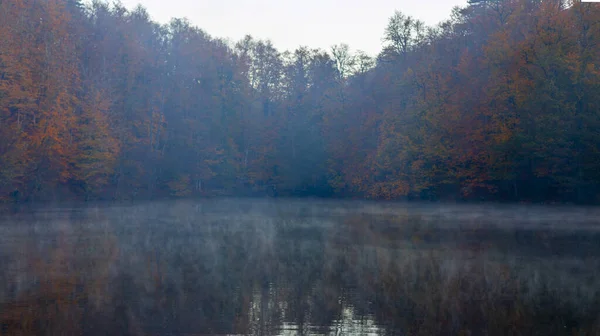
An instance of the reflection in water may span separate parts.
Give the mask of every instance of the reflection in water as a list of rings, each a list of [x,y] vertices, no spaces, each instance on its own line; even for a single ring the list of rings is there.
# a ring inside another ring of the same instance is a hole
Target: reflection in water
[[[196,202],[165,202],[122,207],[103,207],[44,210],[2,217],[0,228],[0,311],[1,335],[203,335],[226,334],[277,335],[556,335],[598,335],[600,324],[599,231],[597,225],[598,213],[591,209],[499,208],[463,206],[445,207],[345,202],[215,200]]]

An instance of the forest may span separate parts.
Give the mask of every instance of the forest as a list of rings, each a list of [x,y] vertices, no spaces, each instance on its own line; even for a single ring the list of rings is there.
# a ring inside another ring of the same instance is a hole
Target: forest
[[[126,9],[122,4],[99,1],[84,4],[78,0],[0,0],[0,201],[23,202],[38,200],[118,200],[229,195],[244,196],[304,196],[364,198],[388,200],[495,201],[600,203],[600,4],[549,0],[472,0],[463,8],[455,8],[447,20],[432,27],[400,11],[392,13],[382,36],[382,50],[375,58],[341,43],[325,51],[302,46],[292,51],[277,50],[270,41],[247,36],[238,42],[214,37],[182,18],[163,25],[152,21],[145,8]]]

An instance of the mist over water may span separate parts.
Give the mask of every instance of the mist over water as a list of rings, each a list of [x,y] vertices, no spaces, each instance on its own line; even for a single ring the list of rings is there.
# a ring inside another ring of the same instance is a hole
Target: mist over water
[[[457,205],[388,203],[318,200],[215,199],[211,200],[157,202],[115,206],[103,204],[68,208],[37,208],[0,217],[0,334],[15,335],[203,335],[226,334],[279,335],[451,335],[464,333],[498,335],[596,335],[600,329],[600,228],[598,208],[489,205]]]

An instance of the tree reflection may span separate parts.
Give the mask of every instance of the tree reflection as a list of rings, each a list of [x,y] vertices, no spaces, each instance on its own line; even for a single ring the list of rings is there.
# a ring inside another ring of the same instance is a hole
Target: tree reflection
[[[541,258],[526,245],[520,251],[516,233],[484,233],[471,229],[451,230],[408,214],[387,215],[297,216],[304,211],[279,211],[277,216],[252,216],[234,212],[205,214],[181,204],[154,211],[147,209],[112,209],[103,217],[92,211],[66,218],[48,217],[27,219],[30,230],[9,228],[0,256],[6,273],[0,278],[2,333],[8,335],[34,335],[75,334],[164,335],[233,334],[266,335],[285,334],[360,335],[379,334],[428,335],[473,334],[505,335],[594,334],[600,326],[600,284],[596,251],[588,251],[588,258],[575,258],[547,255]],[[532,239],[550,239],[550,243],[538,241],[529,243],[545,246],[554,242],[548,235],[531,235]]]

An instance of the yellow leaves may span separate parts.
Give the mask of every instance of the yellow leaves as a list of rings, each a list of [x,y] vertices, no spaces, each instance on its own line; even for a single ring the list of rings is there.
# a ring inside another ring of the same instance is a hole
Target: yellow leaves
[[[191,179],[189,174],[183,174],[178,176],[175,180],[168,182],[167,184],[171,191],[174,196],[182,197],[191,195],[192,192],[191,187]]]
[[[408,195],[410,189],[408,185],[404,181],[396,180],[397,181],[375,183],[371,188],[370,186],[368,193],[371,197],[376,198],[385,199],[389,200]]]
[[[112,174],[113,170],[120,147],[119,144],[110,130],[107,116],[108,104],[107,100],[103,98],[100,92],[91,90],[86,96],[85,103],[81,108],[81,112],[77,116],[77,123],[74,129],[74,140],[76,148],[69,160],[73,165],[73,173],[72,178],[79,181],[85,182],[86,191],[91,191],[96,189],[107,183],[109,175]]]
[[[338,193],[342,191],[346,186],[343,176],[339,173],[335,171],[333,171],[331,176],[328,181],[329,185]]]

